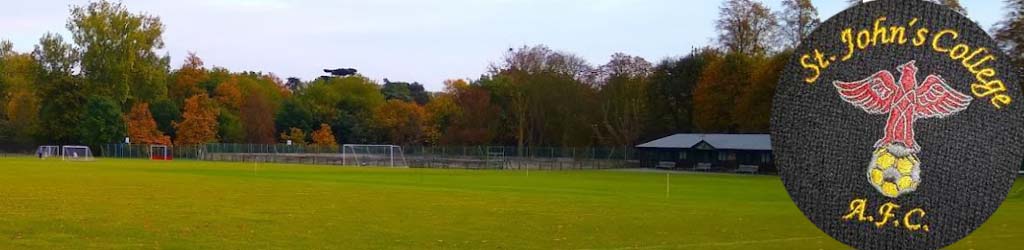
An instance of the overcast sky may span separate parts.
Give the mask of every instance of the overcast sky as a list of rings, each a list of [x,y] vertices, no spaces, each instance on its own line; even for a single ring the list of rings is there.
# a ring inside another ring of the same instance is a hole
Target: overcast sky
[[[684,0],[326,0],[124,0],[129,11],[158,15],[166,27],[164,52],[171,56],[173,68],[177,68],[188,51],[194,51],[210,66],[222,66],[234,71],[255,71],[272,72],[283,78],[294,76],[308,81],[322,74],[321,70],[328,67],[351,67],[374,80],[417,81],[434,91],[441,89],[443,80],[453,78],[477,78],[510,47],[544,44],[554,49],[578,54],[596,65],[605,63],[612,53],[619,52],[641,56],[653,62],[672,56],[682,55],[694,48],[710,44],[715,34],[714,25],[720,1]],[[86,0],[61,1],[53,0],[2,0],[0,11],[0,39],[11,40],[18,51],[30,51],[45,32],[58,32],[70,40],[66,27],[69,5],[87,4]],[[971,16],[987,30],[1004,15],[1000,0],[963,0],[963,4]],[[848,7],[845,0],[815,0],[815,4],[823,20]],[[765,1],[775,10],[780,9],[780,0]]]

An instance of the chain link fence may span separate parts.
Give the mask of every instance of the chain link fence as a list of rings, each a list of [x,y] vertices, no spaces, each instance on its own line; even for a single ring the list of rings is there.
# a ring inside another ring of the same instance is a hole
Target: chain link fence
[[[482,169],[524,169],[547,170],[601,169],[638,167],[636,155],[632,148],[593,147],[579,148],[545,147],[471,146],[408,146],[402,148],[404,160],[410,167],[427,168]],[[342,146],[290,145],[281,144],[207,144],[203,145],[171,146],[170,150],[175,159],[185,159],[215,161],[258,162],[333,165],[354,165],[352,161],[346,162]],[[102,157],[150,159],[150,145],[126,144],[108,144],[97,150]]]

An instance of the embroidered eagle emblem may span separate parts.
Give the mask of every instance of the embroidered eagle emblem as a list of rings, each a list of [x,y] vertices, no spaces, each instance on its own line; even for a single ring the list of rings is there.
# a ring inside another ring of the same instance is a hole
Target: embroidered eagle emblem
[[[901,194],[912,192],[920,182],[920,165],[916,153],[920,152],[921,148],[914,138],[914,123],[917,119],[928,118],[941,118],[953,115],[968,108],[973,98],[950,87],[940,75],[928,75],[919,85],[917,79],[917,68],[913,60],[898,67],[900,77],[898,83],[890,71],[882,70],[863,80],[851,82],[836,81],[832,82],[843,100],[871,114],[887,114],[888,118],[884,130],[884,136],[875,143],[875,152],[867,174],[870,181],[883,195],[894,198]]]

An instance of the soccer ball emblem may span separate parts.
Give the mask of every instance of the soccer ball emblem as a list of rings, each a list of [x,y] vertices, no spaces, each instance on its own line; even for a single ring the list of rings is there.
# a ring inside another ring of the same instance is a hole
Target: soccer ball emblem
[[[913,127],[915,120],[923,118],[941,118],[949,116],[966,109],[973,99],[947,85],[940,76],[930,75],[919,85],[916,77],[917,69],[914,60],[899,66],[901,73],[898,83],[890,71],[882,70],[863,80],[852,82],[835,81],[834,84],[843,100],[871,114],[885,114],[889,115],[884,132],[884,137],[875,143],[875,150],[867,170],[867,176],[870,183],[885,196],[893,198],[914,191],[921,181],[920,161],[916,154],[921,150],[920,145],[915,141]]]

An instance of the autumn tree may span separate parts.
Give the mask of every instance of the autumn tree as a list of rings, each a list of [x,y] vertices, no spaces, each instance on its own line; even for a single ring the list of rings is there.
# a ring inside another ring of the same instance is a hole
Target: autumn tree
[[[122,4],[101,0],[82,6],[74,6],[71,10],[71,16],[67,24],[74,41],[81,49],[81,71],[85,78],[86,90],[91,94],[109,97],[120,104],[126,103],[129,98],[151,101],[166,94],[166,78],[169,58],[156,55],[156,50],[162,49],[164,45],[162,38],[164,27],[158,17],[141,14],[130,13]]]
[[[783,7],[783,11],[778,15],[781,22],[779,33],[783,42],[787,48],[794,48],[820,24],[820,19],[816,8],[810,0],[784,0],[782,3]]]
[[[170,136],[165,136],[163,132],[159,130],[156,122],[153,117],[148,103],[142,102],[137,102],[131,109],[126,118],[128,137],[131,138],[134,143],[145,144],[171,145]]]
[[[437,143],[449,145],[479,145],[491,143],[499,131],[498,125],[500,109],[491,102],[491,93],[478,84],[471,84],[463,80],[445,80],[445,90],[428,105],[428,119],[432,121],[434,130],[428,130],[427,134],[433,137],[433,133],[438,133]]]
[[[219,84],[215,91],[215,97],[216,101],[225,107],[234,110],[239,110],[241,107],[244,101],[242,92],[239,87],[238,79],[234,77],[231,77],[224,82]]]
[[[0,126],[4,126],[0,130],[0,139],[7,138],[12,142],[23,144],[33,144],[33,136],[38,132],[39,117],[40,101],[36,93],[38,73],[41,69],[34,57],[30,54],[13,52],[10,48],[5,48],[6,51],[0,52],[0,74],[0,83],[3,87],[0,91]]]
[[[319,129],[318,129],[311,134],[313,144],[320,146],[337,146],[336,140],[332,130],[329,125],[325,124],[321,124]]]
[[[772,103],[772,99],[781,74],[789,60],[793,52],[787,51],[772,56],[764,60],[753,62],[757,65],[751,75],[745,86],[740,89],[739,94],[736,99],[736,104],[732,119],[738,131],[745,133],[769,133],[770,118]]]
[[[1007,0],[1004,8],[1007,12],[1004,18],[996,24],[992,31],[994,37],[997,42],[998,46],[1002,48],[1016,65],[1017,70],[1024,69],[1024,0]]]
[[[216,106],[210,98],[205,94],[201,94],[186,99],[183,109],[182,121],[173,123],[178,136],[175,139],[175,144],[180,145],[193,145],[206,143],[216,141],[217,137],[217,129],[218,125],[217,121],[218,113]]]
[[[291,141],[292,144],[299,145],[306,145],[306,133],[302,129],[291,127],[293,128],[289,128],[288,132],[282,132],[280,135],[282,141]]]
[[[959,2],[959,0],[925,0],[934,3],[944,5],[964,15],[967,15],[967,11]],[[863,0],[846,0],[851,6],[859,4],[866,2]]]
[[[275,137],[274,116],[275,111],[265,96],[260,93],[251,93],[244,98],[244,102],[241,108],[241,117],[243,128],[245,129],[246,139],[247,143],[264,144],[274,144],[276,141]]]
[[[168,94],[170,98],[179,104],[183,103],[185,99],[206,92],[199,84],[207,80],[207,72],[201,59],[193,52],[189,52],[185,61],[179,69],[172,74],[172,80],[168,87]]]
[[[571,53],[554,51],[542,45],[530,47],[526,46],[510,50],[499,64],[492,65],[489,74],[481,78],[477,83],[492,93],[496,100],[504,109],[504,120],[517,146],[538,145],[576,146],[591,143],[594,139],[592,130],[582,129],[590,126],[593,112],[595,89],[583,81],[592,74],[593,69],[585,60]]]
[[[385,130],[392,144],[401,145],[410,145],[422,143],[428,129],[427,121],[428,117],[423,107],[413,102],[397,100],[389,100],[385,104],[378,107],[374,112],[373,118],[377,125],[381,128]]]
[[[705,68],[695,89],[693,101],[694,113],[693,120],[699,131],[709,133],[725,133],[736,132],[734,116],[735,106],[735,98],[741,93],[741,89],[750,79],[754,65],[755,59],[749,55],[737,53],[730,53],[722,58],[711,61]]]
[[[599,93],[601,118],[595,132],[604,140],[606,145],[623,146],[634,145],[644,130],[645,120],[649,110],[647,97],[648,85],[648,79],[653,66],[643,58],[619,53],[615,53],[607,64],[602,66],[598,69],[604,75]]]
[[[719,18],[716,22],[716,28],[718,32],[718,41],[721,46],[731,53],[739,53],[751,55],[767,52],[772,44],[778,23],[776,18],[767,6],[757,0],[725,0],[719,10]]]

